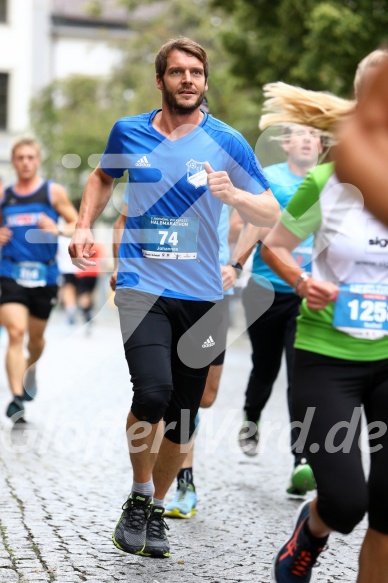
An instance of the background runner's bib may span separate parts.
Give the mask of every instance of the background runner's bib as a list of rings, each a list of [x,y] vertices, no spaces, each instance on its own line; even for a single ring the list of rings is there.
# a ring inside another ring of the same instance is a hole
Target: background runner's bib
[[[15,263],[13,270],[13,278],[21,286],[29,288],[42,287],[47,284],[47,267],[45,264],[38,262],[34,262],[24,261],[26,262]]]
[[[6,189],[1,203],[2,226],[7,226],[12,232],[12,237],[2,248],[0,264],[0,275],[14,280],[25,287],[36,287],[48,285],[57,285],[58,269],[56,261],[57,247],[57,238],[39,229],[39,221],[43,214],[57,222],[58,214],[51,204],[50,182],[43,182],[33,193],[26,195],[18,195],[11,186]]]
[[[388,335],[388,285],[382,284],[350,284],[340,286],[340,293],[335,303],[334,311],[333,326],[338,329],[354,337],[374,340]]]

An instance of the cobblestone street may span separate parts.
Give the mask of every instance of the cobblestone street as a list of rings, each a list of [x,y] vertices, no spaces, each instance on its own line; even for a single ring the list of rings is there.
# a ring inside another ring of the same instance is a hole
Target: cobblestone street
[[[264,415],[260,455],[249,459],[238,449],[237,436],[242,418],[243,397],[250,366],[249,343],[245,335],[237,339],[228,349],[219,397],[214,407],[201,413],[201,426],[197,440],[194,472],[199,501],[197,516],[190,520],[168,520],[172,557],[162,560],[128,555],[117,550],[111,541],[111,535],[129,491],[132,479],[125,437],[125,421],[131,400],[131,388],[122,346],[117,314],[108,302],[95,318],[89,335],[83,326],[68,327],[60,310],[54,313],[47,331],[47,347],[38,368],[39,393],[35,402],[26,404],[26,425],[13,427],[3,415],[9,396],[4,367],[5,333],[1,336],[0,387],[1,413],[0,583],[24,583],[47,582],[70,583],[86,582],[101,583],[121,582],[136,583],[270,583],[273,554],[291,533],[294,515],[301,501],[288,499],[285,491],[292,467],[292,457],[289,451],[284,373],[279,379]],[[358,552],[365,529],[365,521],[348,537],[333,534],[312,579],[317,583],[350,583],[356,580]],[[239,333],[232,327],[230,338]]]

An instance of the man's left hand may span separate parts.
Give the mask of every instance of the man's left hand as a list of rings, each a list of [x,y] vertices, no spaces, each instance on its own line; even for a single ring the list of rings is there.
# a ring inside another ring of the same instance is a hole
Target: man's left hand
[[[236,271],[234,267],[230,265],[222,265],[221,268],[222,281],[223,285],[223,290],[226,291],[232,288],[236,283],[237,279],[237,275]]]
[[[94,244],[94,239],[90,228],[76,228],[69,246],[69,254],[72,259],[72,263],[84,271],[89,266],[94,266],[97,264],[92,259],[96,253],[92,248]]]
[[[210,192],[211,190],[212,195],[222,200],[226,204],[233,206],[236,196],[236,190],[231,181],[227,172],[223,171],[214,171],[209,163],[205,161],[204,167],[207,173],[208,185]]]

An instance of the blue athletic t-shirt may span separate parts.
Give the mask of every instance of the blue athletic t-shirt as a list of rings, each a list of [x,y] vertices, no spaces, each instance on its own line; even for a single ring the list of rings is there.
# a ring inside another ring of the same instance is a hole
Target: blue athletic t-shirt
[[[125,197],[128,207],[126,226],[119,249],[119,268],[116,289],[132,287],[141,291],[174,298],[215,301],[223,297],[219,263],[219,243],[217,229],[223,204],[221,200],[213,196],[207,187],[207,175],[203,165],[207,160],[215,171],[226,170],[235,187],[257,195],[270,187],[253,151],[241,134],[215,118],[205,113],[200,125],[192,127],[191,131],[179,139],[172,140],[159,133],[151,124],[158,110],[147,113],[121,119],[114,125],[100,164],[103,171],[116,179],[128,171],[127,191]]]
[[[229,221],[230,215],[229,210],[229,206],[224,204],[221,212],[220,219],[218,227],[219,247],[219,262],[220,266],[227,265],[230,259],[230,252],[228,239],[229,229]],[[224,295],[233,295],[234,293],[233,287],[224,292]]]
[[[44,277],[48,285],[57,285],[58,269],[56,260],[57,248],[57,238],[49,233],[45,233],[38,228],[37,224],[42,214],[45,214],[57,222],[59,216],[57,212],[52,206],[50,196],[50,182],[45,181],[35,191],[28,195],[18,195],[11,186],[6,189],[0,205],[2,218],[2,225],[11,228],[12,236],[9,242],[4,245],[1,250],[0,275],[6,277],[17,279],[16,273],[17,265],[21,263],[28,265],[40,263],[44,264]]]
[[[288,162],[274,164],[263,169],[265,175],[269,182],[271,190],[278,201],[282,209],[284,209],[304,179],[304,177],[296,175],[289,170]],[[270,281],[275,291],[283,293],[293,293],[293,288],[291,287],[273,271],[268,266],[263,260],[260,253],[261,244],[258,244],[254,254],[252,268],[252,278],[260,285],[265,285],[262,277]],[[313,237],[311,236],[300,244],[297,249],[292,253],[294,257],[305,271],[311,271],[311,261],[313,241]],[[255,275],[261,276],[255,279]]]

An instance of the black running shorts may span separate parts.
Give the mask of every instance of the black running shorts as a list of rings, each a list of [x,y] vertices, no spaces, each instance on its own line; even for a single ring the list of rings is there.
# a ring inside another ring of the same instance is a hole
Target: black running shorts
[[[48,285],[43,287],[29,288],[19,285],[16,281],[11,278],[4,277],[0,277],[0,305],[8,303],[18,303],[26,306],[29,311],[30,315],[43,320],[47,320],[53,307],[57,304],[57,299],[58,285]]]
[[[187,443],[194,430],[194,422],[205,386],[209,366],[225,347],[225,343],[219,343],[218,332],[223,315],[218,303],[161,297],[128,289],[119,289],[116,293],[115,302],[119,309],[121,328],[125,352],[133,386],[134,395],[131,410],[138,420],[156,423],[163,419],[170,428],[166,435],[174,443]]]

